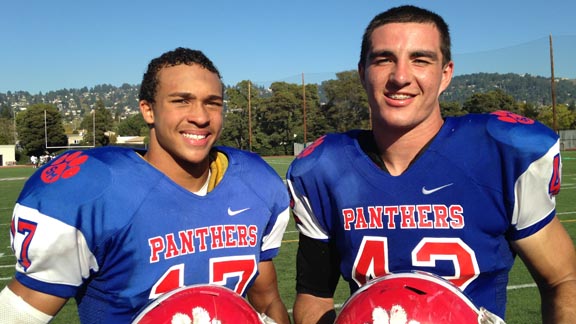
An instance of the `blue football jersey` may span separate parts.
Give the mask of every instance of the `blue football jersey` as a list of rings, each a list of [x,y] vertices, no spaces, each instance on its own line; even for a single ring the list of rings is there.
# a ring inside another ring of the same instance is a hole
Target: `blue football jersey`
[[[361,131],[325,135],[302,152],[289,168],[287,178],[294,204],[293,211],[299,232],[309,238],[334,243],[340,258],[339,270],[354,291],[371,279],[387,273],[415,270],[428,271],[444,277],[459,286],[478,306],[482,306],[504,318],[508,275],[516,256],[508,242],[530,236],[550,222],[555,215],[555,196],[560,188],[560,158],[558,137],[551,129],[535,121],[507,112],[497,112],[492,114],[470,115],[446,119],[440,131],[430,144],[402,175],[393,176],[379,168],[360,147],[357,139]]]
[[[148,302],[166,292],[184,286],[205,283],[219,284],[244,295],[257,276],[257,263],[276,257],[289,217],[289,197],[282,179],[258,155],[224,147],[216,148],[227,156],[229,163],[223,178],[215,188],[204,196],[196,195],[178,185],[147,162],[134,150],[115,147],[105,147],[83,151],[66,152],[39,170],[27,181],[15,206],[11,230],[12,245],[17,259],[16,278],[26,286],[45,293],[67,298],[76,296],[81,322],[86,323],[127,323]]]

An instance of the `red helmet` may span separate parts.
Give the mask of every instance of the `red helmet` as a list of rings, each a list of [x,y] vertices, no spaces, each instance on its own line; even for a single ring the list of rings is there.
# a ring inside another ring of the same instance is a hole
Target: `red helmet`
[[[495,323],[505,323],[499,318],[484,309],[480,310],[455,286],[445,279],[426,272],[407,272],[386,275],[372,280],[358,290],[346,301],[337,317],[335,324],[350,324],[403,323],[408,324]]]
[[[241,323],[252,324],[261,324],[262,322],[258,314],[247,301],[246,299],[229,289],[218,285],[193,285],[176,289],[161,296],[154,300],[138,313],[137,317],[133,320],[132,324],[189,324],[193,323],[212,324]]]

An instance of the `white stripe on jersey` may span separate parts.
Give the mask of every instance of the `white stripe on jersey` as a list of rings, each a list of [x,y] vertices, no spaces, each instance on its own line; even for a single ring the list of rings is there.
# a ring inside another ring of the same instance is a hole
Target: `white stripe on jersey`
[[[289,221],[289,208],[287,208],[279,214],[276,222],[275,223],[273,228],[269,234],[263,237],[263,241],[261,251],[265,251],[271,249],[280,248],[282,239],[286,228]]]
[[[82,278],[89,278],[90,270],[98,271],[99,267],[96,258],[89,249],[83,234],[74,227],[41,213],[37,210],[16,203],[13,216],[16,228],[15,237],[12,238],[15,255],[20,259],[22,257],[21,253],[25,248],[26,259],[31,261],[29,266],[26,270],[19,262],[16,266],[16,270],[38,281],[76,286],[82,285]],[[34,231],[18,231],[18,227],[26,224],[33,227]],[[29,245],[24,245],[29,241]]]
[[[302,225],[298,224],[296,225],[301,233],[309,237],[314,239],[327,240],[328,236],[326,232],[318,223],[316,219],[313,215],[312,208],[308,200],[305,196],[299,195],[294,189],[291,181],[287,179],[288,186],[294,203],[293,211],[294,213],[302,223]]]
[[[543,157],[533,162],[528,168],[517,180],[514,187],[515,193],[515,203],[512,218],[512,223],[516,228],[516,230],[521,230],[527,228],[543,219],[555,210],[555,196],[551,196],[549,192],[550,182],[552,175],[550,166],[553,165],[553,160],[555,156],[559,151],[559,142],[557,141],[548,151]]]

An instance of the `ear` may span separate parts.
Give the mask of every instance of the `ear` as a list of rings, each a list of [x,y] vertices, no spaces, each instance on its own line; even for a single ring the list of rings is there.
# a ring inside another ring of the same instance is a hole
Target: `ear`
[[[443,68],[442,75],[442,79],[441,83],[440,94],[445,91],[448,87],[451,81],[453,75],[454,69],[454,65],[453,61],[448,62]]]
[[[365,74],[365,70],[364,66],[359,63],[358,64],[358,72],[361,83],[364,88],[365,88],[365,83],[364,78]]]
[[[140,100],[139,103],[139,108],[142,115],[146,123],[150,125],[154,123],[154,114],[152,106],[153,105],[146,100]]]

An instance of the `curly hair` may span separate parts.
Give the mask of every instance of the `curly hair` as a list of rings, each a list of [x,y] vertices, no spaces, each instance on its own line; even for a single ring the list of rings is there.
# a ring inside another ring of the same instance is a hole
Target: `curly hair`
[[[165,53],[154,59],[150,62],[142,80],[139,95],[139,100],[145,100],[151,103],[155,103],[155,98],[158,82],[158,72],[163,68],[184,64],[189,65],[197,64],[211,72],[215,73],[220,80],[221,78],[220,73],[211,60],[200,51],[179,47],[171,51]]]
[[[372,45],[371,38],[373,31],[380,26],[390,23],[429,23],[434,25],[439,30],[443,60],[444,65],[451,61],[451,42],[449,28],[447,24],[442,17],[435,13],[425,9],[410,5],[405,5],[390,9],[375,16],[368,25],[363,35],[359,63],[360,67],[366,64],[366,57]]]

